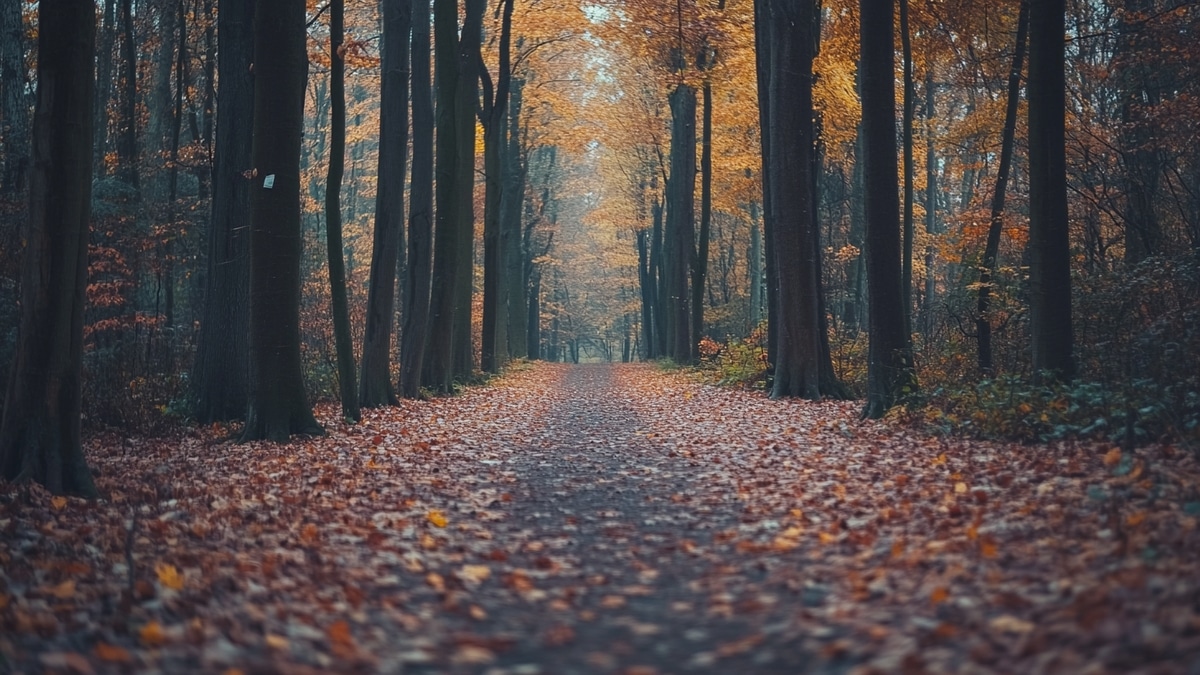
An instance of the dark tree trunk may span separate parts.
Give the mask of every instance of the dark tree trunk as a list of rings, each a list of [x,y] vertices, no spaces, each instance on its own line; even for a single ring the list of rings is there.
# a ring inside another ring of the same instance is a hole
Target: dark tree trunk
[[[209,230],[205,299],[193,376],[193,414],[200,423],[242,418],[246,414],[248,402],[250,237],[245,224],[245,217],[250,211],[250,188],[256,181],[246,179],[246,173],[251,171],[252,125],[244,122],[253,118],[254,78],[250,71],[253,54],[253,22],[255,2],[251,0],[220,0],[217,18],[220,49],[215,162],[211,218]]]
[[[406,267],[398,264],[403,246],[404,194],[408,138],[408,90],[410,35],[413,14],[411,0],[383,0],[383,41],[379,151],[373,243],[361,369],[360,404],[368,408],[398,403],[391,382],[390,367],[396,272]]]
[[[938,183],[934,132],[935,100],[933,63],[927,64],[925,84],[926,162],[925,229],[928,235],[937,234],[938,229],[936,216]],[[924,254],[925,272],[925,289],[922,307],[921,325],[926,345],[932,340],[933,328],[933,310],[936,299],[936,250],[934,244],[927,245]]]
[[[0,196],[12,201],[20,199],[26,187],[26,176],[30,167],[28,100],[24,93],[26,85],[24,55],[25,34],[22,17],[22,3],[17,0],[2,0],[0,4],[0,138],[4,139],[0,150],[0,160],[3,164],[3,174],[0,178]]]
[[[511,86],[508,120],[508,139],[504,157],[505,186],[501,201],[501,243],[506,267],[502,303],[507,304],[506,317],[508,325],[506,330],[510,356],[524,358],[528,353],[526,327],[527,301],[527,291],[525,282],[521,216],[525,200],[526,171],[522,156],[521,129],[521,114],[524,82],[520,79],[514,79]]]
[[[911,337],[912,329],[912,275],[914,228],[914,186],[913,127],[915,100],[911,40],[908,16],[908,0],[898,0],[899,6],[900,31],[902,44],[903,94],[902,130],[903,196],[902,228],[903,232],[902,273],[901,282],[905,330]]]
[[[121,46],[122,59],[121,98],[120,110],[121,116],[120,128],[116,144],[117,164],[117,176],[131,188],[135,199],[139,198],[139,175],[137,163],[137,66],[136,47],[132,11],[132,0],[121,0],[122,41]]]
[[[710,241],[712,202],[711,190],[712,178],[712,110],[713,106],[711,81],[705,80],[702,90],[701,175],[701,196],[700,225],[696,250],[692,263],[691,291],[692,314],[690,362],[699,364],[699,341],[704,331],[704,294],[706,283]]]
[[[346,284],[340,194],[344,172],[346,123],[345,100],[344,21],[344,0],[330,0],[330,75],[331,115],[329,161],[326,184],[325,207],[329,276],[331,291],[331,306],[340,396],[344,418],[356,422],[360,419]]]
[[[491,79],[481,62],[479,69],[484,84],[483,109],[480,117],[484,128],[485,185],[483,299],[481,349],[481,368],[484,372],[498,373],[508,356],[507,332],[507,306],[502,300],[506,267],[505,251],[501,239],[503,193],[507,179],[504,169],[504,152],[506,144],[506,117],[511,80],[510,49],[513,0],[504,0],[500,35],[498,72],[494,96],[491,90]]]
[[[761,155],[765,164],[771,156],[769,129],[772,123],[770,116],[771,94],[769,85],[771,74],[770,0],[754,0],[756,73],[760,130]],[[773,372],[777,361],[779,327],[778,308],[778,278],[775,257],[775,226],[773,218],[773,190],[765,173],[762,178],[763,210],[763,238],[766,282],[767,328],[767,358],[769,371]]]
[[[460,246],[455,250],[458,257],[454,282],[455,300],[452,337],[452,377],[464,380],[472,376],[476,364],[473,337],[472,311],[474,290],[475,216],[474,202],[476,121],[479,104],[479,66],[481,62],[482,21],[487,0],[466,0],[464,17],[457,55],[458,74],[455,102],[456,163],[455,196],[457,203],[455,214]]]
[[[692,353],[692,338],[690,331],[688,280],[690,263],[695,255],[694,201],[696,169],[696,132],[695,127],[696,99],[694,89],[687,84],[678,84],[670,95],[672,118],[671,151],[671,173],[667,188],[667,209],[666,241],[667,249],[666,268],[669,356],[678,363],[690,362]]]
[[[207,199],[211,194],[211,183],[213,164],[213,143],[216,96],[216,79],[217,57],[216,26],[219,20],[215,13],[214,0],[204,0],[205,29],[204,86],[200,126],[198,139],[205,151],[207,162],[195,170],[198,180],[198,198]]]
[[[301,235],[300,218],[300,146],[304,123],[304,98],[308,64],[307,57],[304,4],[289,0],[258,0],[254,26],[254,98],[252,160],[255,174],[251,181],[250,363],[249,404],[243,441],[264,439],[285,443],[291,434],[322,433],[309,407],[302,375],[299,332]]]
[[[860,0],[860,65],[864,144],[864,171],[866,234],[866,261],[869,307],[868,399],[863,415],[872,418],[881,417],[904,396],[915,393],[916,381],[909,334],[905,330],[900,258],[899,198],[896,173],[897,155],[895,122],[894,53],[892,45],[894,0]]]
[[[1161,251],[1163,240],[1163,228],[1156,211],[1161,169],[1166,163],[1157,145],[1152,109],[1161,102],[1163,77],[1145,56],[1146,52],[1157,51],[1161,48],[1143,36],[1145,18],[1157,12],[1155,0],[1123,0],[1123,19],[1117,28],[1117,57],[1113,66],[1114,75],[1121,97],[1121,123],[1118,133],[1118,142],[1121,152],[1125,197],[1122,214],[1125,232],[1125,262],[1131,266]]]
[[[541,334],[540,330],[541,322],[540,306],[541,288],[541,272],[540,267],[535,265],[530,275],[528,311],[527,318],[527,338],[530,360],[537,360],[541,358]]]
[[[652,359],[656,356],[653,350],[653,343],[654,334],[653,327],[654,301],[656,293],[653,271],[650,265],[650,231],[641,228],[637,233],[638,268],[641,300],[641,316],[643,339],[645,347],[645,359]]]
[[[429,329],[430,293],[432,259],[433,155],[434,114],[430,75],[430,0],[412,0],[412,99],[413,155],[409,215],[408,264],[404,288],[404,329],[401,335],[401,360],[400,395],[414,400],[420,396],[421,375]]]
[[[105,160],[108,147],[109,108],[112,101],[114,50],[116,27],[116,0],[104,0],[103,22],[100,34],[97,56],[96,101],[95,106],[93,171],[96,176],[106,174]]]
[[[1030,26],[1028,100],[1030,195],[1030,224],[1029,251],[1032,353],[1035,376],[1068,381],[1074,376],[1068,210],[1066,191],[1065,138],[1065,55],[1064,26],[1065,0],[1030,0]]]
[[[1012,161],[1020,88],[1029,15],[1029,0],[1022,0],[1020,8],[1016,41],[1007,87],[1007,101],[1000,156],[991,208],[989,229],[980,271],[976,316],[976,326],[979,370],[985,374],[990,374],[993,367],[993,358],[991,338],[990,297],[992,285],[992,277],[996,269],[1001,235],[1007,185]]]
[[[862,324],[863,292],[863,282],[865,270],[865,224],[864,151],[863,131],[861,121],[856,127],[855,156],[851,179],[852,185],[851,194],[848,242],[858,250],[858,254],[848,261],[845,268],[846,282],[846,297],[842,310],[842,321],[848,335],[856,336]]]
[[[654,299],[655,309],[653,317],[654,323],[654,358],[662,358],[668,356],[667,309],[667,288],[664,255],[665,246],[663,229],[664,219],[663,207],[656,194],[652,207],[652,224],[650,256],[651,277],[655,280],[654,289],[655,295]]]
[[[763,251],[758,209],[757,203],[751,201],[750,208],[751,226],[748,271],[749,295],[749,309],[748,314],[751,330],[756,329],[763,319],[762,311],[763,305],[762,297],[763,277]]]
[[[37,93],[33,129],[29,216],[22,270],[22,303],[19,335],[0,427],[0,475],[11,481],[36,481],[56,494],[98,496],[82,450],[80,434],[83,330],[92,170],[92,128],[94,109],[95,6],[93,0],[42,0],[39,6]]]

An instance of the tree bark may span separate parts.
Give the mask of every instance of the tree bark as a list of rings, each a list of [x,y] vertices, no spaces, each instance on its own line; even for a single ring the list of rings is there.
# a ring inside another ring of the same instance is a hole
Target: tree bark
[[[326,184],[325,207],[329,277],[331,292],[331,307],[339,387],[343,418],[357,423],[360,417],[349,314],[343,244],[340,194],[344,172],[346,123],[345,100],[344,17],[344,0],[330,0],[330,77],[331,115],[329,159]]]
[[[1029,251],[1032,351],[1035,379],[1070,380],[1074,377],[1068,209],[1066,191],[1065,136],[1065,51],[1064,28],[1065,0],[1030,0],[1029,78],[1027,91],[1028,107],[1030,191],[1030,226]]]
[[[690,263],[695,254],[694,200],[696,171],[695,130],[696,98],[694,88],[685,84],[677,84],[670,96],[672,119],[671,150],[671,171],[667,189],[666,239],[667,249],[666,267],[669,356],[677,363],[689,363],[692,353],[692,338],[690,331],[688,280]]]
[[[771,41],[769,21],[770,13],[770,0],[754,0],[755,53],[761,154],[765,166],[771,156],[770,135],[767,131],[771,127],[770,110],[771,93],[769,87],[771,68]],[[763,242],[765,253],[767,324],[767,353],[768,369],[773,373],[777,360],[779,326],[778,309],[778,282],[777,267],[774,254],[775,244],[775,227],[773,217],[773,191],[765,172],[761,176],[763,200]]]
[[[413,13],[412,0],[383,0],[383,32],[379,150],[373,242],[361,368],[360,404],[368,408],[398,403],[391,381],[390,366],[397,270],[406,268],[399,263],[404,244],[404,192],[408,139],[408,94],[410,35]]]
[[[926,166],[925,219],[925,230],[928,235],[937,234],[937,194],[938,189],[934,129],[935,105],[934,72],[932,63],[927,65],[925,84]],[[925,289],[922,310],[921,324],[926,344],[933,339],[933,309],[936,298],[936,247],[931,243],[925,248]]]
[[[1005,120],[1002,134],[1001,153],[997,171],[996,183],[991,206],[989,229],[982,263],[980,269],[976,317],[976,327],[978,354],[978,367],[983,374],[991,374],[993,367],[993,356],[991,338],[990,299],[993,275],[996,269],[1000,241],[1003,228],[1003,212],[1013,153],[1021,79],[1029,18],[1029,0],[1022,0],[1020,8],[1016,41],[1008,81]]]
[[[411,0],[413,4],[412,19],[412,99],[413,155],[409,215],[408,263],[404,291],[404,329],[401,335],[401,362],[400,395],[414,400],[420,396],[421,377],[429,328],[430,292],[432,259],[433,155],[434,114],[430,75],[430,0]]]
[[[506,332],[509,345],[509,356],[516,358],[525,358],[528,354],[526,323],[527,303],[527,290],[525,282],[521,216],[525,201],[526,176],[521,129],[521,117],[524,81],[515,77],[511,86],[508,116],[508,144],[504,156],[506,185],[501,200],[501,239],[506,267],[502,302],[507,304],[506,314],[508,325]]]
[[[700,225],[695,254],[693,258],[691,286],[692,319],[690,361],[695,364],[699,364],[699,341],[704,331],[704,293],[706,285],[712,214],[712,197],[711,193],[712,175],[712,116],[713,106],[711,81],[706,79],[702,88],[701,172],[701,196]],[[707,68],[712,64],[701,64]]]
[[[860,0],[860,64],[863,119],[866,245],[869,310],[868,400],[863,415],[872,418],[880,418],[904,396],[915,393],[917,384],[913,363],[910,339],[905,327],[900,258],[899,198],[896,173],[897,157],[895,122],[894,53],[892,45],[894,0]]]
[[[501,226],[503,193],[507,179],[504,168],[503,156],[506,145],[506,118],[511,81],[510,50],[513,0],[504,0],[499,45],[499,61],[495,91],[493,97],[490,77],[482,63],[479,67],[484,84],[483,109],[480,116],[484,131],[485,183],[483,299],[481,349],[481,368],[484,372],[497,373],[503,366],[508,354],[507,335],[507,308],[502,301],[505,266],[505,251],[501,243]]]
[[[912,330],[912,276],[914,229],[914,204],[915,198],[914,187],[913,126],[915,102],[911,37],[908,18],[909,14],[908,0],[898,0],[902,51],[903,88],[902,115],[903,211],[902,217],[903,243],[901,284],[904,314],[905,332],[911,336]]]
[[[53,493],[98,496],[81,447],[81,384],[88,233],[90,215],[94,102],[95,8],[93,0],[42,0],[39,5],[37,92],[31,153],[30,208],[22,274],[22,301],[19,334],[0,430],[0,476],[15,482],[30,480],[43,484]]]
[[[253,118],[254,79],[250,71],[253,55],[254,0],[220,0],[217,18],[221,52],[218,66],[221,85],[218,90],[215,158],[212,206],[209,230],[205,299],[192,382],[193,414],[200,423],[243,418],[248,406],[250,238],[243,219],[250,210],[251,181],[246,174],[252,170],[251,148],[253,127],[244,121]]]
[[[250,355],[249,409],[242,439],[286,442],[290,435],[323,433],[309,407],[302,375],[299,332],[301,232],[300,223],[300,147],[304,124],[304,99],[308,65],[304,5],[293,0],[258,0],[255,19],[253,72],[255,77],[252,151],[253,171],[251,194]]]
[[[137,67],[135,35],[132,14],[132,0],[121,0],[122,41],[121,46],[122,59],[121,125],[116,144],[117,164],[117,177],[129,186],[134,200],[140,199],[137,138]]]

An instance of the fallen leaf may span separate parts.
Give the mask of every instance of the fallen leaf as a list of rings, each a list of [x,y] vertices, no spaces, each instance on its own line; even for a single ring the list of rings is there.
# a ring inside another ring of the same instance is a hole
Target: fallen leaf
[[[448,524],[448,520],[444,514],[439,510],[432,510],[427,513],[426,517],[429,523],[439,528],[444,528]]]
[[[165,563],[156,563],[155,567],[155,571],[160,583],[165,587],[174,590],[180,590],[185,586],[185,581],[184,577],[174,565]]]
[[[105,642],[99,642],[94,646],[93,651],[97,658],[105,662],[120,663],[131,663],[133,659],[129,651],[119,646],[111,645]]]
[[[50,594],[59,599],[64,600],[71,598],[76,594],[76,582],[72,579],[68,579],[53,587],[49,591]]]
[[[51,504],[53,509],[57,511],[61,511],[67,506],[68,500],[64,497],[59,496],[55,496],[51,498]]]
[[[1023,620],[1009,614],[1005,614],[994,618],[989,623],[990,628],[999,632],[1019,634],[1029,633],[1034,630],[1035,626],[1033,623]]]
[[[166,643],[167,639],[162,626],[156,621],[151,621],[143,626],[139,632],[139,637],[142,644],[148,647],[157,647]]]
[[[946,601],[949,597],[949,592],[947,588],[939,586],[933,590],[930,596],[930,602],[935,605]]]

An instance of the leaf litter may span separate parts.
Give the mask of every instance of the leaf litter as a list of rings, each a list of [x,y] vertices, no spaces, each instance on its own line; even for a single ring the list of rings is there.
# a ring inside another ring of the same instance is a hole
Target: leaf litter
[[[328,435],[285,444],[225,442],[229,429],[205,426],[166,440],[97,436],[86,447],[103,499],[94,502],[54,497],[37,487],[0,485],[0,672],[341,672],[534,674],[577,673],[1195,672],[1200,666],[1200,471],[1194,451],[1164,444],[1131,451],[1073,441],[1034,447],[931,437],[888,423],[857,421],[858,403],[769,401],[757,394],[708,386],[644,365],[575,367],[535,363],[460,396],[365,412],[361,425],[344,425],[335,406],[318,407]]]

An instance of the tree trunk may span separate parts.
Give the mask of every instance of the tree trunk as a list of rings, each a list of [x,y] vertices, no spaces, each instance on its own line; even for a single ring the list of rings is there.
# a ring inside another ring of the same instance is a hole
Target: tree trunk
[[[1000,156],[994,193],[991,206],[989,229],[983,259],[980,270],[976,318],[976,326],[978,353],[978,365],[981,373],[990,374],[993,368],[993,358],[991,338],[990,299],[993,275],[996,270],[999,246],[1003,227],[1003,215],[1007,184],[1011,167],[1020,92],[1020,86],[1029,16],[1029,0],[1022,0],[1020,8],[1016,40],[1007,88],[1007,101]]]
[[[758,204],[751,201],[750,208],[751,230],[748,256],[749,312],[750,330],[756,329],[763,319],[762,307],[763,263],[762,239],[759,221]]]
[[[703,108],[702,112],[701,153],[701,193],[700,226],[695,254],[693,258],[691,286],[692,294],[692,319],[690,361],[695,364],[699,363],[699,342],[704,330],[704,293],[706,285],[712,212],[712,197],[711,193],[712,175],[712,84],[707,78],[703,85],[702,94]]]
[[[1148,52],[1160,51],[1161,47],[1143,36],[1144,18],[1158,12],[1154,0],[1124,0],[1122,19],[1117,28],[1117,54],[1113,66],[1115,80],[1122,100],[1120,105],[1121,123],[1117,135],[1123,168],[1125,197],[1122,214],[1125,232],[1125,262],[1132,266],[1161,251],[1163,241],[1163,228],[1156,211],[1161,170],[1166,163],[1157,145],[1152,109],[1162,101],[1162,77],[1144,55]]]
[[[479,105],[479,66],[481,62],[482,20],[487,0],[466,0],[464,17],[457,55],[458,72],[455,106],[456,159],[455,198],[458,203],[455,213],[461,246],[457,249],[458,259],[454,284],[456,297],[454,310],[452,338],[452,376],[464,380],[472,376],[476,364],[473,337],[473,313],[475,246],[475,208],[474,204],[476,127],[477,109]]]
[[[112,102],[114,51],[116,28],[116,0],[104,0],[103,19],[97,55],[96,102],[94,108],[94,144],[93,167],[94,175],[102,176],[106,174],[105,162],[108,145],[109,108]]]
[[[909,333],[905,329],[900,257],[899,197],[896,177],[897,157],[895,119],[893,28],[894,0],[860,0],[860,63],[864,145],[864,171],[866,234],[866,260],[869,307],[868,401],[862,415],[872,418],[882,417],[901,397],[915,393],[917,383],[913,363]]]
[[[640,229],[637,234],[638,268],[641,297],[641,315],[643,339],[645,346],[645,359],[655,358],[653,351],[653,327],[654,299],[656,293],[652,269],[650,265],[650,230]]]
[[[92,171],[95,35],[95,6],[93,0],[42,0],[39,6],[37,89],[31,153],[29,226],[23,260],[21,321],[0,430],[0,475],[13,482],[34,480],[56,494],[98,496],[82,450],[80,436],[83,329]]]
[[[668,315],[666,271],[666,264],[664,260],[664,218],[663,207],[656,194],[652,206],[652,226],[650,256],[651,277],[655,279],[654,290],[655,294],[654,331],[654,358],[663,358],[669,355],[668,348],[667,313]]]
[[[24,3],[17,0],[2,0],[0,4],[0,136],[4,143],[0,147],[0,159],[3,163],[3,173],[0,177],[0,197],[14,201],[23,197],[30,160],[28,100],[24,93],[26,85],[24,55],[25,34],[22,17],[22,7]]]
[[[504,156],[506,182],[501,201],[501,241],[506,267],[503,283],[505,287],[501,301],[507,304],[506,317],[508,325],[506,330],[510,356],[524,358],[528,353],[526,324],[527,302],[524,269],[521,216],[525,200],[526,171],[522,156],[521,128],[520,124],[524,82],[520,79],[514,79],[511,86],[508,116],[508,144]]]
[[[122,41],[121,45],[122,61],[121,126],[116,143],[117,165],[117,177],[131,189],[134,200],[139,198],[139,175],[137,163],[137,83],[137,65],[135,35],[132,14],[132,0],[121,0]]]
[[[485,182],[483,306],[482,312],[481,368],[484,372],[498,373],[507,358],[507,306],[502,300],[506,266],[505,251],[501,241],[502,200],[507,177],[504,170],[503,156],[506,144],[506,117],[511,80],[510,49],[513,0],[504,0],[499,45],[499,62],[494,98],[492,94],[490,77],[482,63],[479,68],[485,86],[483,111],[480,117],[484,128]]]
[[[344,18],[344,0],[330,0],[330,74],[331,116],[329,161],[326,184],[325,205],[329,275],[331,291],[331,306],[340,396],[343,416],[347,420],[357,422],[360,418],[346,284],[340,194],[344,172],[346,123],[345,101]]]
[[[432,258],[433,156],[434,112],[430,76],[430,0],[411,0],[413,4],[412,19],[412,97],[413,159],[410,196],[407,276],[404,285],[404,329],[401,335],[401,361],[400,394],[407,399],[419,398],[422,372],[429,329],[430,294]]]
[[[1064,26],[1065,0],[1030,0],[1030,26],[1028,100],[1030,195],[1030,224],[1029,251],[1032,351],[1035,378],[1070,380],[1074,377],[1068,209],[1066,191],[1065,136],[1065,55]]]
[[[770,135],[767,130],[771,129],[770,106],[771,42],[769,21],[770,13],[770,0],[754,0],[755,46],[756,74],[758,101],[761,155],[765,166],[771,156]],[[779,326],[778,309],[778,275],[774,252],[775,248],[775,227],[773,217],[773,189],[764,171],[761,177],[763,201],[763,240],[765,255],[767,322],[767,353],[768,369],[773,373],[777,360]]]
[[[530,275],[528,312],[527,317],[527,339],[529,350],[529,358],[534,361],[541,358],[540,306],[541,288],[541,271],[539,266],[535,265]]]
[[[216,143],[212,206],[209,230],[205,299],[192,382],[193,415],[202,423],[242,418],[246,414],[248,402],[249,334],[249,275],[250,263],[249,234],[244,226],[245,214],[250,213],[250,190],[252,183],[244,174],[251,171],[252,126],[244,121],[253,117],[254,78],[250,71],[253,54],[253,21],[255,2],[243,0],[220,0],[217,17],[221,54],[218,66],[221,85],[218,91]]]
[[[254,98],[252,160],[255,173],[251,181],[250,363],[249,405],[243,441],[264,439],[285,443],[291,434],[323,433],[310,409],[304,387],[300,354],[299,316],[301,281],[300,173],[299,161],[304,122],[304,99],[308,65],[304,5],[290,0],[258,0],[254,26]]]
[[[911,318],[913,301],[912,288],[912,275],[914,228],[914,199],[913,125],[915,101],[911,39],[908,17],[908,0],[899,0],[900,31],[902,43],[903,93],[902,139],[903,153],[903,219],[902,224],[903,236],[902,273],[901,283],[904,315],[905,333],[911,336],[912,330]]]
[[[936,213],[938,188],[934,130],[935,100],[933,63],[927,64],[925,84],[926,164],[925,227],[927,235],[936,235],[938,230]],[[936,249],[932,243],[925,248],[925,288],[921,322],[925,344],[929,344],[933,336],[933,312],[936,296]]]
[[[405,267],[399,263],[403,247],[404,193],[408,138],[408,90],[410,35],[413,13],[412,0],[383,0],[383,42],[379,150],[373,242],[361,368],[360,404],[368,408],[398,403],[391,381],[390,366],[396,273]]]
[[[678,84],[670,95],[670,104],[672,115],[671,156],[671,173],[667,188],[667,222],[666,227],[667,257],[668,321],[670,357],[677,363],[689,363],[692,353],[692,338],[690,331],[688,280],[689,263],[695,255],[694,200],[696,168],[695,133],[696,98],[694,89],[687,84]]]
[[[852,181],[848,243],[857,249],[858,253],[846,263],[846,297],[842,310],[842,321],[848,335],[856,337],[863,322],[863,284],[865,268],[865,218],[864,144],[862,122],[857,125],[854,150],[855,157],[851,180]]]

